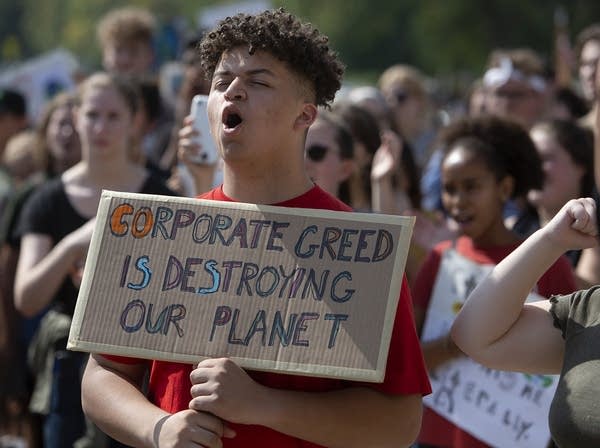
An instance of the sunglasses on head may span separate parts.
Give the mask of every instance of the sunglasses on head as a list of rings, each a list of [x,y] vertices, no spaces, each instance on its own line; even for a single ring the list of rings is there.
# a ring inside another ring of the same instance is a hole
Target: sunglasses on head
[[[306,148],[305,153],[309,159],[315,162],[319,162],[323,160],[329,150],[328,146],[318,145],[311,145],[310,147]]]

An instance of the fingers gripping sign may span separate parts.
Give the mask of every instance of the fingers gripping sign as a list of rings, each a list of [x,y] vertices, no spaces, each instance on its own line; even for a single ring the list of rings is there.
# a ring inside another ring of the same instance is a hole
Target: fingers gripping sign
[[[216,359],[207,359],[199,363],[190,375],[192,384],[191,391],[192,399],[189,405],[190,409],[205,412],[209,412],[227,421],[244,424],[258,424],[256,418],[260,413],[256,406],[264,401],[264,395],[267,389],[250,378],[244,370],[231,360],[227,358],[220,358]]]

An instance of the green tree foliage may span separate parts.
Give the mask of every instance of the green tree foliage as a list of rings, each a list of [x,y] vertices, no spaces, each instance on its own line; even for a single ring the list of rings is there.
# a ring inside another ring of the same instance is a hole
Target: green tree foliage
[[[306,0],[286,1],[278,2],[292,12],[310,20],[329,36],[333,45],[351,69],[361,71],[380,71],[394,61],[415,59],[410,31],[411,12],[418,1],[412,0],[380,2],[335,0],[322,1]],[[381,8],[375,5],[381,3]]]
[[[26,48],[23,48],[24,42],[20,37],[21,33],[20,25],[23,12],[22,4],[15,1],[4,1],[0,3],[0,65],[3,63],[10,63],[16,60],[26,53]]]
[[[582,28],[594,22],[600,22],[600,3],[596,0],[571,0],[562,2],[543,0],[419,0],[361,1],[349,2],[342,0],[282,0],[277,3],[312,20],[331,37],[335,48],[339,51],[351,72],[369,72],[380,73],[382,69],[396,63],[407,63],[415,65],[431,75],[468,74],[471,78],[481,74],[491,50],[498,48],[528,47],[538,51],[551,65],[553,57],[554,29],[554,11],[559,5],[564,7],[570,20],[569,28],[572,41]]]
[[[188,18],[191,27],[197,11],[208,4],[215,4],[219,0],[196,0],[192,3],[188,0],[133,0],[126,3],[120,0],[42,0],[1,0],[0,5],[0,50],[9,36],[16,36],[20,46],[23,50],[21,56],[25,58],[59,47],[64,47],[78,56],[85,66],[96,69],[100,63],[100,55],[96,35],[96,24],[101,16],[113,8],[126,5],[147,7],[156,15],[160,22],[167,21],[177,16]],[[8,61],[0,60],[0,66]]]
[[[432,75],[460,72],[480,73],[491,49],[527,46],[538,51],[550,61],[552,57],[554,8],[559,4],[557,0],[365,0],[272,0],[273,6],[282,6],[312,22],[331,37],[332,46],[338,50],[350,73],[370,73],[373,77],[387,66],[401,62],[415,65]],[[95,33],[95,25],[99,17],[110,9],[125,4],[117,0],[1,0],[0,8],[0,66],[15,57],[28,57],[61,46],[73,52],[89,67],[99,66],[99,53]],[[179,16],[193,27],[198,12],[208,5],[224,3],[224,0],[132,0],[126,4],[149,7],[163,23]],[[570,19],[570,32],[572,39],[579,30],[593,22],[600,22],[600,3],[596,0],[562,0],[563,5]]]

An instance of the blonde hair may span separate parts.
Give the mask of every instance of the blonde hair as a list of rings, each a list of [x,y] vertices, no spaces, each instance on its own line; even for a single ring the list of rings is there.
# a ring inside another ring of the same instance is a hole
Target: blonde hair
[[[120,75],[104,72],[96,72],[88,77],[78,85],[76,103],[79,106],[83,97],[91,90],[95,88],[114,88],[122,98],[133,116],[137,114],[140,104],[140,92],[136,85],[131,80]]]
[[[24,178],[34,173],[44,171],[46,164],[46,158],[41,140],[36,132],[32,130],[25,130],[16,134],[9,139],[2,155],[2,162],[11,174]],[[25,158],[29,158],[30,162],[30,170],[27,172],[16,172],[14,171]]]
[[[513,67],[526,76],[530,76],[535,75],[543,77],[545,76],[545,65],[542,59],[534,50],[527,48],[518,48],[514,49],[499,49],[492,51],[489,57],[487,68],[498,67],[503,59],[509,59],[511,62]]]
[[[151,46],[157,26],[155,17],[147,10],[139,7],[126,7],[112,10],[102,17],[97,27],[97,37],[102,47],[119,42],[126,42],[141,41],[146,42]]]
[[[391,87],[399,84],[409,92],[417,96],[422,97],[426,96],[425,78],[419,70],[412,66],[401,64],[396,64],[386,69],[381,75],[378,82],[380,90],[384,91],[388,91]]]

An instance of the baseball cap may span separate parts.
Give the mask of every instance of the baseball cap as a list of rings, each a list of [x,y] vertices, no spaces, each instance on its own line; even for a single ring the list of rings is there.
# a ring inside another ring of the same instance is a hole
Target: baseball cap
[[[4,88],[0,87],[0,114],[9,114],[17,116],[26,116],[26,101],[24,96],[20,93],[14,90],[8,88]]]

